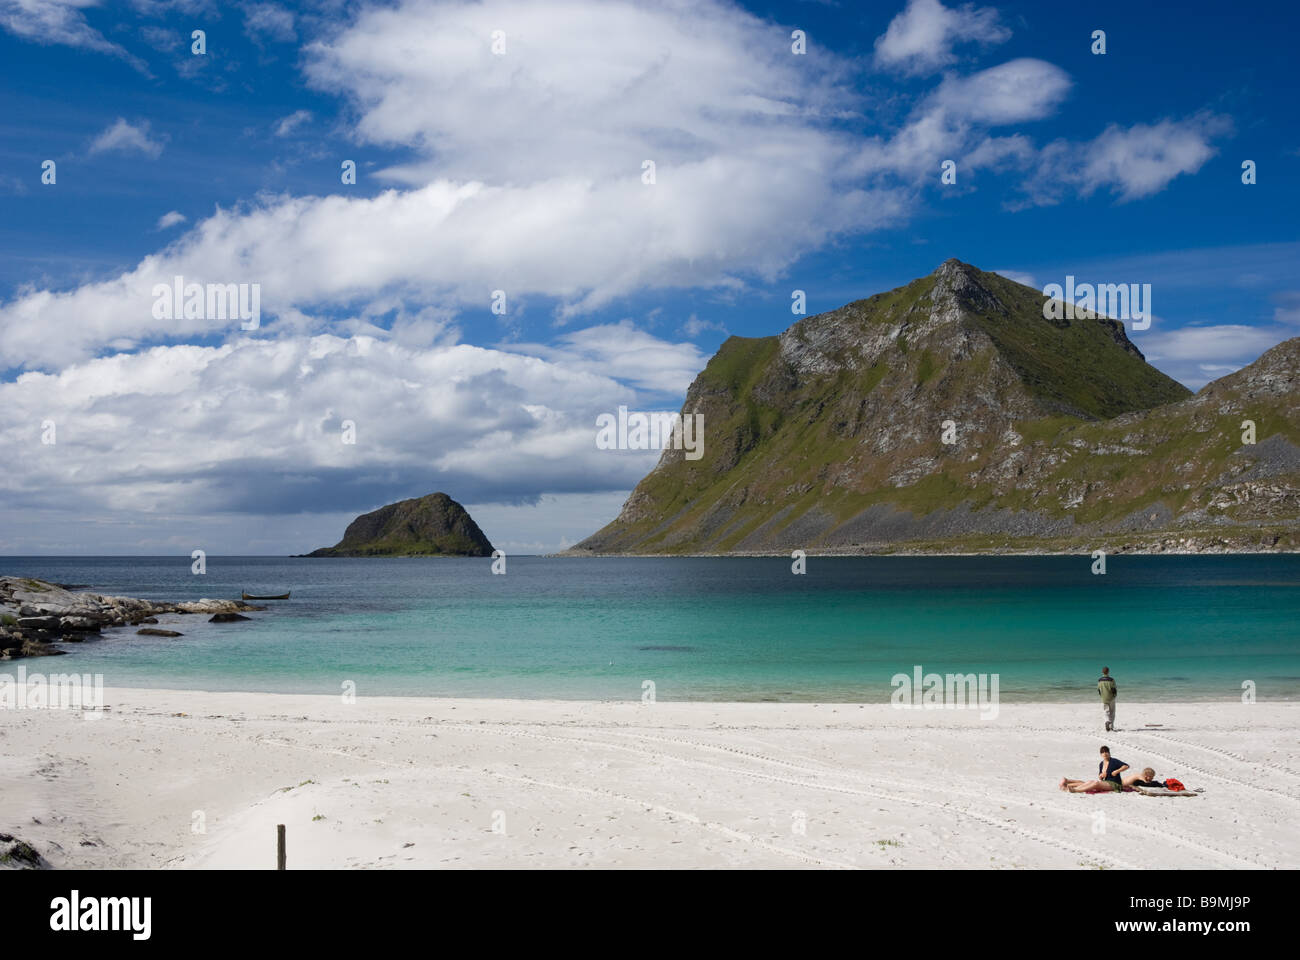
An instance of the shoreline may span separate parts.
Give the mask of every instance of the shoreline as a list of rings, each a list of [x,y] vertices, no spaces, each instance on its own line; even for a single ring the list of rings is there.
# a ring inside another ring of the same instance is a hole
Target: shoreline
[[[585,701],[363,697],[348,705],[337,695],[226,693],[115,687],[105,689],[106,710],[0,710],[0,830],[27,842],[54,868],[271,868],[275,823],[288,825],[289,867],[563,867],[1126,868],[1152,865],[1238,869],[1300,867],[1300,840],[1289,827],[1300,804],[1299,703],[1123,703],[1116,733],[1103,733],[1095,703],[1003,703],[997,719],[983,719],[977,710],[895,710],[887,704]],[[1060,776],[1089,776],[1101,742],[1131,766],[1148,765],[1205,792],[1194,798],[1068,795],[1055,789]]]

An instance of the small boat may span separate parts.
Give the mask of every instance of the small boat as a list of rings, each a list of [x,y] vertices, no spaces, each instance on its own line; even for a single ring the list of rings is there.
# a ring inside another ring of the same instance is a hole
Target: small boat
[[[251,600],[286,600],[290,598],[290,591],[280,595],[251,595],[245,592],[241,592],[242,599],[246,601]]]

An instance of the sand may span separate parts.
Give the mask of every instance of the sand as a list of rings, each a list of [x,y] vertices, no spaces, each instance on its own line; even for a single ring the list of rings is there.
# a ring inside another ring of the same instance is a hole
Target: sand
[[[1300,743],[1300,703],[1120,704],[1118,733],[1103,734],[1097,704],[1004,704],[995,720],[973,711],[898,710],[884,704],[656,703],[360,698],[352,705],[330,696],[108,689],[105,710],[0,709],[0,830],[30,842],[55,868],[274,868],[276,823],[287,824],[288,868],[1020,868],[1105,869],[1154,867],[1293,868],[1300,866]],[[1060,793],[1059,778],[1092,776],[1103,741],[1119,759],[1205,790],[1195,799]]]

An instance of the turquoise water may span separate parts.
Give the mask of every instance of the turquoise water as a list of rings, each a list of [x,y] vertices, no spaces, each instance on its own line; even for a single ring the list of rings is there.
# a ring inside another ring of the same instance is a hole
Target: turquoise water
[[[179,640],[138,637],[129,628],[80,645],[57,661],[27,661],[28,668],[103,673],[105,685],[194,689],[334,693],[351,680],[360,694],[639,700],[644,679],[654,681],[657,699],[887,702],[895,673],[997,673],[1002,701],[1091,699],[1102,664],[1118,678],[1122,700],[1239,700],[1243,681],[1254,681],[1259,699],[1300,699],[1300,556],[1110,557],[1106,576],[1093,576],[1089,557],[809,558],[807,575],[791,575],[789,559],[574,559],[510,557],[506,576],[491,575],[491,560],[405,559],[208,558],[206,575],[191,575],[189,558],[0,558],[0,574],[27,574],[102,592],[169,600],[294,591],[246,624],[216,625],[196,616],[181,619]]]

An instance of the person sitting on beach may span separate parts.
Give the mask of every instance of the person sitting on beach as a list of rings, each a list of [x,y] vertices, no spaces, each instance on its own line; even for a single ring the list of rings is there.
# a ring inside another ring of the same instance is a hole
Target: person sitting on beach
[[[1063,777],[1058,786],[1062,791],[1080,793],[1091,793],[1121,791],[1124,785],[1120,776],[1125,770],[1129,769],[1128,765],[1110,756],[1109,746],[1101,746],[1098,778],[1090,781],[1074,780]]]

